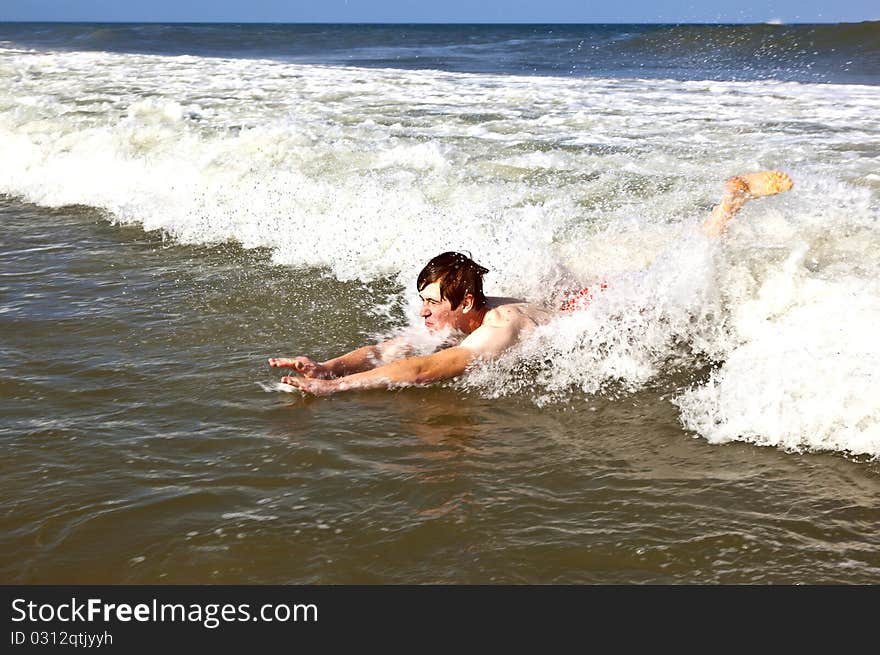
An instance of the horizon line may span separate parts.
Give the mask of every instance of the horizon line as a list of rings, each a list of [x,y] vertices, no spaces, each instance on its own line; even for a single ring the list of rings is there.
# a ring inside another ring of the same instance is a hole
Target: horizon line
[[[880,18],[832,21],[795,21],[789,22],[775,17],[761,21],[596,21],[584,22],[575,20],[553,21],[459,21],[455,20],[419,21],[278,21],[246,20],[76,20],[54,19],[28,20],[10,20],[0,19],[0,24],[56,23],[63,24],[110,24],[131,25],[135,24],[226,25],[242,24],[255,25],[374,25],[378,26],[399,25],[417,26],[422,25],[544,25],[721,25],[767,25],[780,26],[803,25],[834,25],[871,23],[880,22]]]

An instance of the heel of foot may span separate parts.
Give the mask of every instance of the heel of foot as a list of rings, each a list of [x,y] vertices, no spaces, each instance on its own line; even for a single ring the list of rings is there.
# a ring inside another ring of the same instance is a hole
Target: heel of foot
[[[726,194],[733,196],[745,195],[750,193],[749,185],[745,179],[739,175],[728,180],[725,187]]]

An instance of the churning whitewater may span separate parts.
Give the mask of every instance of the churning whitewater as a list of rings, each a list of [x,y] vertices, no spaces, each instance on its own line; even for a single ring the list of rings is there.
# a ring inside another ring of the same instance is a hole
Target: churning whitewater
[[[460,383],[490,397],[524,393],[536,403],[589,403],[593,394],[624,394],[655,386],[677,406],[683,426],[713,443],[740,440],[792,449],[880,455],[880,349],[875,336],[880,320],[880,87],[771,81],[685,81],[626,78],[570,78],[294,64],[280,61],[92,52],[41,52],[8,45],[0,50],[0,193],[47,207],[83,205],[102,209],[111,222],[138,224],[186,244],[230,242],[270,249],[274,262],[294,268],[318,269],[339,280],[392,280],[403,288],[391,301],[415,323],[414,276],[427,259],[444,250],[466,250],[489,269],[487,292],[556,305],[570,289],[606,282],[586,311],[564,314],[498,361],[475,371]],[[769,168],[787,171],[796,183],[790,193],[749,203],[722,242],[706,239],[697,228],[732,174]]]

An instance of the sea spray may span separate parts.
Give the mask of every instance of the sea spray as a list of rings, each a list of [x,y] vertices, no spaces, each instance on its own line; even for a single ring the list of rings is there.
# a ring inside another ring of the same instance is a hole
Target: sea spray
[[[524,394],[540,404],[578,401],[579,394],[628,393],[659,382],[670,387],[685,426],[712,442],[740,439],[798,449],[828,449],[877,455],[877,345],[868,336],[878,323],[878,191],[876,152],[880,151],[880,94],[876,87],[767,81],[694,81],[541,77],[302,65],[275,61],[89,53],[55,53],[0,49],[0,192],[49,207],[77,204],[100,208],[114,222],[137,224],[189,244],[229,242],[268,249],[276,264],[323,271],[340,280],[394,280],[402,295],[378,305],[400,307],[415,326],[415,275],[429,258],[447,249],[466,250],[488,269],[486,292],[552,305],[580,287],[607,282],[587,311],[561,315],[508,355],[472,373],[463,384],[486,395]],[[719,196],[725,177],[758,168],[782,168],[795,178],[794,191],[747,205],[721,244],[697,237],[699,223]],[[708,362],[716,368],[706,379],[702,372]]]

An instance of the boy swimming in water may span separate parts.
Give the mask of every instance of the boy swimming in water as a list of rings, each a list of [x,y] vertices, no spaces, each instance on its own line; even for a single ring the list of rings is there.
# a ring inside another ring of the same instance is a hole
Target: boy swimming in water
[[[508,298],[486,297],[483,292],[482,276],[489,271],[461,253],[447,252],[432,258],[418,276],[417,287],[422,304],[419,314],[429,332],[461,335],[460,342],[429,355],[411,356],[412,349],[401,337],[362,347],[319,364],[307,356],[268,359],[269,366],[291,369],[300,375],[284,376],[280,381],[309,394],[326,395],[348,390],[424,385],[462,375],[474,362],[493,359],[517,343],[539,325],[549,321],[555,313],[534,305]],[[789,190],[794,185],[789,175],[776,171],[762,171],[732,178],[727,182],[724,194],[702,226],[703,232],[710,237],[718,237],[724,234],[730,221],[748,200],[772,195]],[[586,305],[592,295],[587,288],[562,305],[562,310],[578,309]]]

